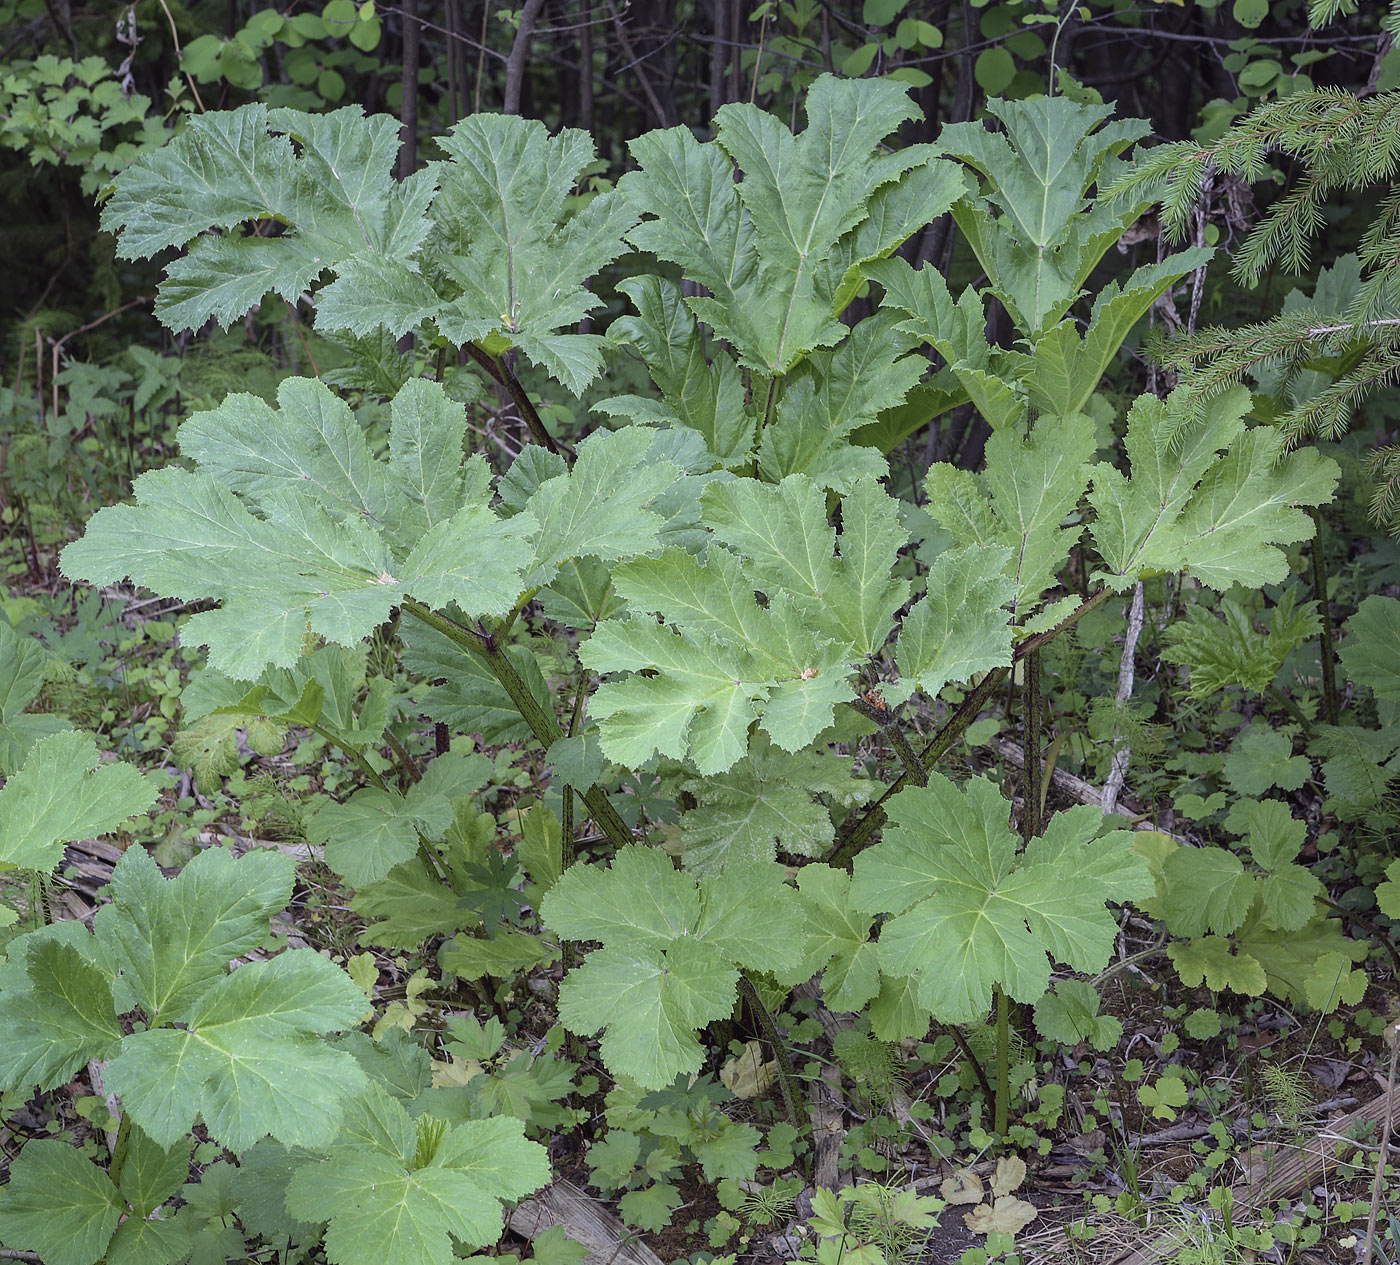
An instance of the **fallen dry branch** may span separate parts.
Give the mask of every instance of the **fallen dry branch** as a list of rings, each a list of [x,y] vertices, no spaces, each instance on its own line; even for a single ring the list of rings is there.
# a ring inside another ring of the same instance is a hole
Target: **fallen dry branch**
[[[523,1201],[508,1214],[508,1225],[512,1232],[528,1240],[552,1226],[560,1226],[569,1237],[589,1249],[583,1265],[664,1265],[660,1257],[623,1226],[620,1220],[584,1191],[566,1180],[559,1180],[536,1197]]]

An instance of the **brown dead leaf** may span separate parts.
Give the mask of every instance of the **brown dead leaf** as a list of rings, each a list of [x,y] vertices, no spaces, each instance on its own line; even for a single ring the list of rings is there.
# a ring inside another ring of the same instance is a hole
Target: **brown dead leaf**
[[[776,1063],[772,1061],[764,1062],[762,1058],[762,1046],[758,1040],[748,1041],[740,1055],[731,1058],[721,1067],[719,1075],[722,1084],[739,1098],[752,1098],[763,1092],[772,1082],[776,1073]]]
[[[952,1205],[981,1203],[984,1193],[984,1187],[980,1177],[970,1171],[961,1171],[954,1174],[941,1183],[940,1192],[942,1198]]]
[[[997,1160],[991,1184],[991,1190],[994,1197],[999,1198],[1009,1194],[1020,1186],[1026,1175],[1026,1165],[1019,1156],[1003,1156]]]
[[[984,1235],[994,1231],[1006,1232],[1014,1235],[1022,1230],[1038,1215],[1038,1210],[1031,1204],[1014,1196],[1007,1195],[996,1199],[993,1205],[982,1204],[964,1215],[964,1222],[971,1232]]]

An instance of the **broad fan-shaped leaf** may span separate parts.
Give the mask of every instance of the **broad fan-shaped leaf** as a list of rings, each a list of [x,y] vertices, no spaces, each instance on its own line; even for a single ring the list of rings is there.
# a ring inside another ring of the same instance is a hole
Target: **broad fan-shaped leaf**
[[[285,1194],[288,1213],[309,1222],[329,1221],[325,1241],[328,1258],[339,1265],[371,1261],[385,1265],[447,1265],[458,1258],[452,1243],[475,1248],[495,1242],[502,1232],[502,1199],[520,1199],[550,1181],[548,1154],[542,1146],[525,1138],[520,1121],[505,1117],[449,1125],[426,1114],[413,1121],[403,1106],[379,1085],[371,1082],[364,1097],[352,1107],[343,1136],[327,1159],[301,1164],[294,1174]]]
[[[14,1249],[36,1252],[47,1265],[93,1265],[104,1258],[113,1235],[127,1208],[106,1173],[66,1141],[39,1139],[28,1141],[13,1162],[9,1182],[0,1195],[0,1240]]]
[[[609,1069],[652,1089],[664,1088],[682,1073],[698,1071],[704,1056],[694,1031],[731,1012],[740,967],[783,972],[793,967],[800,953],[804,921],[794,892],[785,885],[783,869],[772,862],[738,863],[724,872],[698,880],[677,870],[661,851],[631,845],[619,851],[609,868],[575,863],[546,894],[540,910],[544,922],[566,940],[599,940],[603,945],[566,976],[560,991],[560,1017],[571,1030],[586,1034],[603,1028],[602,1054]]]
[[[859,481],[845,501],[850,513],[839,541],[827,522],[825,494],[805,476],[792,476],[776,486],[749,481],[714,482],[703,493],[704,518],[717,538],[703,562],[680,550],[621,564],[612,581],[633,612],[631,619],[602,621],[579,650],[583,662],[596,671],[633,674],[604,684],[592,701],[605,754],[624,763],[642,764],[655,752],[693,759],[703,774],[731,768],[748,749],[748,730],[756,719],[779,747],[796,753],[832,722],[834,704],[847,696],[849,666],[882,646],[908,587],[889,573],[906,533],[897,524],[897,504],[873,482]],[[642,613],[661,613],[665,627]],[[755,587],[766,593],[767,605],[758,603]]]
[[[1093,427],[1088,418],[1078,414],[1067,417],[1041,419],[1027,438],[1012,429],[997,431],[986,443],[986,470],[976,474],[941,462],[931,467],[924,483],[929,496],[928,512],[951,534],[958,545],[1002,546],[1010,551],[1006,572],[1014,582],[1013,619],[1018,623],[1035,611],[1081,531],[1079,525],[1062,525],[1078,504],[1090,477],[1088,463],[1095,451]]]
[[[880,992],[880,974],[877,948],[871,937],[874,916],[853,906],[850,899],[850,877],[844,870],[822,865],[811,865],[798,872],[798,884],[807,925],[804,957],[787,978],[799,983],[819,971],[823,972],[823,997],[828,1007],[835,1011],[858,1012]]]
[[[1139,578],[1186,569],[1206,586],[1222,591],[1238,583],[1251,588],[1284,581],[1289,571],[1282,547],[1310,537],[1315,529],[1305,508],[1328,501],[1340,473],[1336,463],[1308,448],[1285,454],[1285,437],[1272,427],[1246,428],[1241,420],[1251,403],[1248,391],[1238,386],[1200,406],[1201,419],[1171,442],[1184,401],[1176,395],[1164,401],[1152,396],[1141,396],[1130,411],[1125,443],[1132,473],[1128,477],[1106,464],[1095,465],[1089,501],[1098,514],[1090,529],[1106,568],[1094,576],[1116,589],[1130,588]]]
[[[115,867],[107,891],[108,899],[95,918],[96,942],[106,962],[119,972],[134,1001],[153,1022],[179,1015],[225,973],[229,961],[252,951],[266,939],[269,919],[287,906],[291,896],[296,862],[278,852],[260,851],[238,858],[218,847],[197,853],[174,879],[165,879],[145,848],[129,848]]]
[[[1024,331],[1033,334],[1058,319],[1075,299],[1094,265],[1138,214],[1139,208],[1085,196],[1110,159],[1146,134],[1149,126],[1141,120],[1108,120],[1112,107],[1073,102],[1062,96],[1020,101],[990,100],[987,111],[1004,125],[1003,131],[992,131],[982,121],[945,126],[939,138],[939,149],[965,162],[991,183],[985,198],[967,197],[954,205],[953,214],[998,295]]]
[[[49,653],[37,638],[19,635],[8,623],[0,622],[0,774],[12,774],[18,771],[30,749],[40,740],[70,727],[69,722],[63,716],[25,713],[25,709],[39,694],[43,686]]]
[[[364,437],[345,404],[314,379],[288,379],[279,387],[279,411],[251,395],[231,395],[218,410],[193,417],[181,430],[200,466],[194,473],[172,467],[143,474],[134,484],[137,504],[99,510],[82,538],[63,551],[64,573],[102,584],[129,577],[165,595],[218,600],[222,607],[192,616],[183,632],[188,641],[210,645],[212,666],[235,678],[255,680],[266,666],[291,667],[300,658],[307,628],[339,645],[354,646],[370,634],[408,594],[436,608],[455,602],[467,615],[505,614],[520,590],[535,522],[527,513],[502,521],[489,508],[486,469],[478,459],[462,465],[456,407],[436,384],[411,382],[396,396],[389,461],[372,460]],[[446,444],[447,467],[424,468],[424,446]]]
[[[1372,595],[1365,598],[1346,625],[1347,636],[1342,645],[1340,655],[1350,680],[1373,690],[1377,698],[1392,702],[1400,701],[1400,601],[1390,597]]]
[[[21,769],[9,777],[0,791],[0,871],[17,868],[48,873],[61,861],[65,843],[108,833],[130,818],[149,809],[158,796],[157,788],[132,766],[122,763],[100,764],[95,741],[90,735],[70,730],[45,737],[31,748]]]
[[[902,85],[887,80],[845,79],[823,74],[813,83],[805,103],[809,126],[797,137],[769,114],[749,105],[731,103],[719,111],[716,142],[701,145],[685,127],[650,133],[629,146],[640,170],[625,175],[618,188],[638,214],[654,215],[628,233],[633,244],[675,264],[709,294],[687,300],[692,311],[734,347],[740,364],[766,374],[786,374],[814,349],[836,344],[847,332],[836,319],[855,293],[848,279],[861,262],[889,254],[907,236],[950,205],[964,189],[955,167],[935,160],[931,148],[918,146],[883,155],[876,150],[882,139],[916,113]],[[906,197],[889,202],[875,196],[902,179],[912,187]],[[734,165],[744,174],[736,184]]]
[[[20,942],[12,952],[23,952],[23,963],[27,976],[22,986],[6,988],[0,995],[0,1018],[6,1037],[0,1048],[0,1085],[8,1090],[37,1085],[46,1091],[64,1083],[89,1059],[111,1057],[122,1037],[110,975],[74,944],[39,937]]]
[[[616,194],[599,194],[571,217],[566,203],[579,176],[593,159],[592,143],[573,129],[550,138],[541,123],[515,116],[477,115],[462,121],[439,144],[448,157],[400,182],[393,178],[399,127],[387,114],[366,118],[356,106],[320,115],[256,105],[202,115],[167,145],[142,156],[121,173],[103,213],[103,227],[117,234],[122,257],[143,258],[170,247],[187,249],[168,269],[157,298],[157,313],[172,329],[199,328],[212,316],[226,325],[258,304],[270,291],[293,303],[330,271],[335,277],[317,296],[317,325],[326,332],[360,340],[400,335],[429,320],[454,343],[491,340],[494,351],[514,347],[577,393],[601,369],[600,337],[561,331],[599,305],[584,283],[622,251],[622,235],[637,218]],[[286,226],[275,236],[245,230],[261,220]]]
[[[252,963],[218,979],[183,1014],[184,1028],[157,1027],[129,1036],[107,1068],[107,1082],[131,1116],[158,1144],[169,1146],[202,1118],[211,1138],[234,1151],[242,1151],[268,1133],[290,1146],[326,1145],[340,1129],[343,1097],[364,1083],[363,1073],[352,1056],[331,1049],[318,1035],[355,1026],[365,1010],[364,994],[345,972],[312,950],[289,950],[269,960]]]
[[[681,816],[682,861],[688,871],[699,874],[722,871],[737,861],[773,861],[778,851],[809,857],[824,854],[835,838],[830,809],[815,796],[828,796],[832,802],[847,806],[866,801],[878,791],[879,783],[853,777],[849,758],[808,751],[786,753],[756,734],[745,758],[724,773],[686,780],[682,788],[695,798],[697,806]]]
[[[1152,882],[1144,863],[1131,852],[1127,831],[1100,836],[1103,815],[1094,811],[1062,813],[1019,857],[1005,799],[991,782],[977,777],[961,788],[937,773],[925,788],[907,788],[889,802],[890,820],[881,841],[856,859],[850,899],[859,909],[897,914],[882,929],[879,945],[880,966],[888,975],[917,977],[919,1002],[944,1022],[968,1023],[986,1014],[994,984],[1019,1001],[1030,1003],[1040,999],[1049,981],[1050,956],[1084,972],[1101,969],[1110,955],[1117,925],[1103,901],[1151,894]]]

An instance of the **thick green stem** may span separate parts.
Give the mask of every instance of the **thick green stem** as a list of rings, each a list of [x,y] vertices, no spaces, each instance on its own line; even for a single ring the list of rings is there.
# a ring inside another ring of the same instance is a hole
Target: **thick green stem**
[[[1023,804],[1021,820],[1023,841],[1027,843],[1039,833],[1040,807],[1042,800],[1042,778],[1040,721],[1041,717],[1040,670],[1040,652],[1033,652],[1025,658],[1023,669],[1024,730],[1023,739]]]
[[[996,1091],[994,1117],[994,1130],[1000,1139],[1005,1137],[1008,1127],[1010,1089],[1009,1082],[1009,1037],[1008,998],[998,986],[995,990],[996,1018]]]
[[[959,739],[1009,673],[1009,668],[995,668],[983,678],[917,757],[925,770],[944,755]],[[827,860],[830,865],[848,867],[855,856],[869,844],[886,819],[884,803],[914,780],[907,770],[852,823],[848,824]],[[1072,626],[1111,595],[1111,590],[1106,588],[1098,591],[1052,628],[1028,638],[1014,649],[1013,663],[1037,651],[1055,637]]]
[[[307,723],[306,727],[346,754],[356,766],[373,784],[375,788],[386,792],[390,790],[387,782],[369,762],[362,752],[345,742],[332,732],[316,724]]]
[[[464,343],[464,349],[505,391],[515,405],[536,443],[557,454],[564,455],[560,447],[549,433],[523,386],[515,376],[501,361],[473,343]]]
[[[766,1041],[772,1047],[779,1071],[779,1083],[784,1103],[784,1109],[790,1123],[799,1128],[806,1128],[809,1122],[805,1101],[800,1092],[795,1073],[780,1033],[775,1022],[748,976],[740,973],[739,992]]]
[[[113,1147],[111,1161],[109,1166],[108,1175],[113,1186],[119,1185],[129,1148],[131,1127],[129,1114],[124,1110],[119,1121],[116,1139]]]
[[[891,743],[904,766],[906,774],[919,786],[926,786],[928,782],[927,770],[909,742],[892,710],[885,703],[873,704],[863,697],[848,701],[848,705],[881,728]]]
[[[410,598],[402,603],[404,610],[484,661],[502,686],[538,741],[546,748],[566,735],[553,713],[536,699],[493,636],[468,628]],[[617,849],[633,842],[630,830],[602,791],[596,785],[581,793],[585,803],[598,827]]]
[[[1334,726],[1339,722],[1340,704],[1335,672],[1335,653],[1328,591],[1328,581],[1324,547],[1324,529],[1321,511],[1314,507],[1310,512],[1315,524],[1315,535],[1312,548],[1313,576],[1321,628],[1320,637],[1320,653],[1324,703],[1324,718],[1327,724]]]

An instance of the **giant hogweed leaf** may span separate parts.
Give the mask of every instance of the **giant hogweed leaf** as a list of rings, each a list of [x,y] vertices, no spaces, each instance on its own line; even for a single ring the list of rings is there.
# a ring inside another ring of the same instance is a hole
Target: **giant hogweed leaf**
[[[13,1162],[10,1179],[0,1199],[0,1240],[16,1249],[35,1252],[49,1265],[93,1265],[104,1258],[119,1222],[129,1211],[105,1172],[66,1141],[41,1139],[28,1142]]]
[[[803,473],[819,486],[846,494],[860,477],[881,478],[888,470],[878,452],[851,444],[852,432],[874,421],[884,411],[900,404],[928,367],[924,357],[908,354],[915,341],[890,313],[879,313],[859,323],[845,341],[832,351],[817,351],[783,384],[772,422],[763,430],[758,456],[761,477],[776,483],[791,474]]]
[[[1210,588],[1225,590],[1238,583],[1253,588],[1287,578],[1287,560],[1280,546],[1303,540],[1313,534],[1313,522],[1304,508],[1328,501],[1340,473],[1335,463],[1309,448],[1285,454],[1282,433],[1269,427],[1246,428],[1241,420],[1251,401],[1247,390],[1240,386],[1210,399],[1198,423],[1170,442],[1182,406],[1176,398],[1139,397],[1129,414],[1126,447],[1132,474],[1127,477],[1105,463],[1095,466],[1089,500],[1098,514],[1090,530],[1106,567],[1094,577],[1121,591],[1143,577],[1185,569]]]
[[[95,740],[89,735],[68,729],[43,738],[31,747],[22,767],[8,778],[0,793],[0,871],[16,868],[44,872],[54,869],[62,859],[64,845],[76,840],[108,833],[135,815],[145,812],[155,801],[158,791],[135,767],[122,763],[100,764]]]
[[[360,889],[383,880],[392,870],[410,860],[417,851],[420,833],[432,840],[439,840],[453,823],[453,799],[469,796],[486,784],[492,768],[485,756],[447,753],[434,759],[421,779],[404,794],[390,789],[364,788],[357,791],[343,804],[331,802],[319,808],[307,828],[308,842],[325,847],[325,863],[351,886]]]
[[[535,522],[528,514],[500,521],[490,509],[484,465],[467,462],[456,485],[439,471],[426,475],[420,448],[427,437],[457,443],[440,386],[410,382],[396,398],[389,462],[370,462],[342,404],[321,384],[290,378],[279,387],[280,412],[272,412],[253,396],[232,396],[215,413],[200,415],[186,424],[201,467],[194,473],[172,467],[143,474],[133,487],[138,503],[102,509],[62,557],[66,575],[104,584],[128,576],[165,595],[217,600],[222,607],[195,615],[184,628],[189,642],[210,646],[212,666],[231,677],[253,680],[269,665],[289,668],[300,658],[307,629],[343,646],[354,646],[367,637],[408,594],[436,608],[455,602],[467,615],[506,614],[520,590]],[[391,498],[405,493],[407,509],[384,512],[379,498],[386,487]],[[455,508],[443,483],[462,496]]]
[[[757,422],[746,402],[742,375],[732,359],[722,355],[709,362],[697,323],[676,285],[664,277],[648,274],[619,281],[617,288],[632,300],[637,315],[619,317],[608,327],[611,341],[637,348],[665,402],[661,408],[649,397],[621,396],[602,401],[594,408],[638,421],[656,421],[687,426],[702,436],[709,449],[725,467],[742,465],[749,457]]]
[[[1377,698],[1389,702],[1400,702],[1400,600],[1371,594],[1362,601],[1356,613],[1348,620],[1340,654],[1349,679],[1358,685],[1370,687]]]
[[[992,281],[993,289],[1025,332],[1033,334],[1057,320],[1075,299],[1093,266],[1138,214],[1138,208],[1110,207],[1102,200],[1089,201],[1085,195],[1109,159],[1146,134],[1149,126],[1141,120],[1118,120],[1099,127],[1111,114],[1111,107],[1074,103],[1061,96],[1027,101],[990,100],[987,111],[1004,124],[1004,132],[993,132],[979,122],[946,126],[940,136],[939,149],[967,163],[989,182],[985,198],[964,198],[953,206],[954,218]]]
[[[242,1151],[268,1133],[290,1146],[328,1145],[340,1128],[343,1097],[365,1083],[363,1074],[352,1056],[329,1048],[319,1034],[354,1027],[365,1011],[364,993],[345,972],[312,950],[288,950],[269,960],[251,963],[217,979],[180,1016],[184,1028],[156,1027],[124,1039],[120,1054],[107,1065],[107,1081],[132,1117],[159,1145],[170,1146],[202,1117],[211,1138],[233,1151]]]
[[[947,361],[946,374],[950,374],[994,430],[1019,429],[1028,409],[1021,379],[1029,359],[1022,353],[993,349],[987,341],[984,299],[970,286],[955,303],[944,278],[934,267],[914,269],[903,259],[893,258],[867,264],[862,270],[885,289],[881,307],[909,314],[897,329],[908,335],[925,341]]]
[[[806,100],[808,127],[797,138],[772,116],[749,105],[731,104],[717,114],[717,140],[703,146],[683,127],[649,134],[629,146],[641,169],[624,176],[618,190],[640,214],[656,215],[628,233],[633,244],[681,267],[686,276],[704,286],[710,296],[688,300],[692,311],[732,345],[741,365],[766,374],[787,374],[814,348],[835,345],[846,333],[836,318],[855,292],[850,277],[860,261],[893,251],[898,229],[915,229],[909,210],[947,206],[960,190],[955,173],[934,162],[934,184],[907,205],[878,207],[876,226],[862,235],[874,195],[912,170],[928,168],[933,151],[923,146],[884,156],[873,152],[880,141],[915,113],[903,88],[886,80],[840,80],[826,74],[815,81]],[[736,185],[731,158],[745,176]]]
[[[550,137],[542,123],[513,116],[478,114],[461,121],[438,143],[450,159],[431,168],[442,189],[432,209],[433,227],[423,250],[424,269],[448,300],[435,318],[440,331],[455,344],[494,337],[515,348],[577,393],[601,370],[602,337],[554,331],[574,324],[601,304],[586,287],[586,280],[621,254],[623,234],[637,219],[622,198],[606,194],[593,197],[576,215],[566,217],[567,201],[582,173],[595,157],[588,134],[570,128]],[[352,266],[326,297],[341,300],[348,314],[357,303]]]
[[[1019,857],[1005,799],[990,781],[977,777],[962,788],[936,773],[927,787],[906,789],[889,802],[890,822],[880,843],[856,859],[850,901],[861,910],[896,914],[882,929],[879,946],[880,967],[891,977],[916,976],[919,1002],[943,1022],[970,1023],[987,1013],[994,984],[1025,1004],[1039,1000],[1048,985],[1051,957],[1081,971],[1099,971],[1110,957],[1117,924],[1102,902],[1149,894],[1154,888],[1144,862],[1131,853],[1127,831],[1100,836],[1102,813],[1061,814]]]
[[[890,703],[903,703],[917,688],[933,699],[949,682],[965,682],[977,673],[1011,665],[1011,635],[1006,605],[1016,594],[1016,583],[1006,574],[1011,552],[1004,546],[971,545],[939,554],[929,572],[926,593],[912,608],[902,623],[896,655],[901,678],[885,690]]]
[[[598,940],[603,945],[566,976],[560,991],[560,1017],[571,1030],[584,1035],[604,1028],[601,1050],[608,1069],[653,1090],[666,1087],[680,1074],[697,1072],[704,1056],[694,1031],[732,1011],[739,967],[783,972],[793,967],[800,952],[803,921],[795,893],[785,886],[783,869],[772,862],[739,863],[699,880],[675,870],[667,855],[657,850],[631,845],[619,851],[608,868],[575,863],[546,894],[540,909],[544,922],[566,940]]]
[[[756,734],[745,757],[724,773],[688,780],[682,786],[698,803],[680,819],[683,867],[696,874],[719,872],[740,861],[774,861],[778,850],[808,857],[824,854],[835,838],[829,807],[813,797],[826,795],[835,803],[848,806],[868,800],[878,788],[874,782],[853,778],[849,759],[806,751],[786,753]]]
[[[476,1248],[495,1242],[502,1232],[502,1199],[520,1199],[551,1180],[547,1152],[538,1143],[525,1139],[520,1121],[503,1117],[449,1125],[425,1114],[412,1121],[404,1107],[379,1085],[371,1083],[364,1098],[352,1108],[342,1140],[327,1159],[300,1164],[287,1187],[286,1202],[289,1213],[311,1222],[329,1221],[325,1242],[329,1261],[344,1265],[370,1260],[388,1265],[447,1265],[458,1258],[452,1243]]]
[[[111,901],[99,910],[93,926],[103,959],[122,975],[124,985],[152,1023],[179,1014],[206,991],[211,981],[222,976],[229,961],[250,952],[266,939],[268,920],[287,905],[291,895],[296,863],[277,852],[253,852],[240,859],[217,847],[196,854],[174,879],[166,880],[144,848],[127,849],[115,868],[107,891]]]
[[[672,462],[656,458],[657,433],[645,427],[629,427],[619,431],[600,431],[581,442],[573,467],[541,482],[525,505],[538,523],[534,555],[525,577],[531,588],[550,582],[566,559],[589,557],[607,563],[655,550],[666,518],[651,506],[679,480],[683,471]]]
[[[28,751],[40,740],[70,727],[64,717],[40,714],[25,715],[24,711],[40,692],[43,686],[48,653],[36,638],[21,636],[8,623],[0,622],[0,774],[13,774],[19,769]]]
[[[1075,321],[1063,320],[1036,338],[1024,383],[1031,403],[1044,414],[1064,415],[1082,410],[1134,326],[1160,296],[1181,277],[1210,261],[1212,250],[1193,247],[1154,264],[1138,268],[1121,286],[1114,280],[1095,297],[1087,328],[1081,339]]]
[[[978,475],[941,462],[931,467],[924,483],[929,497],[928,513],[952,534],[958,546],[1001,546],[1011,551],[1005,572],[1014,580],[1013,619],[1020,621],[1035,610],[1045,590],[1056,584],[1055,576],[1082,529],[1077,525],[1061,526],[1079,502],[1089,479],[1089,462],[1096,448],[1092,422],[1079,414],[1061,418],[1042,418],[1027,439],[1012,429],[993,433],[986,446],[986,469]]]
[[[897,525],[896,504],[873,482],[860,481],[848,499],[850,520],[841,538],[842,557],[832,557],[837,538],[827,523],[824,493],[803,476],[792,476],[776,487],[745,480],[711,484],[702,495],[705,517],[723,548],[712,544],[704,562],[678,550],[622,564],[614,571],[614,585],[635,613],[631,619],[602,621],[579,651],[584,664],[598,671],[634,674],[602,685],[592,704],[605,754],[624,763],[643,763],[655,752],[693,760],[703,774],[728,770],[748,749],[747,731],[755,719],[782,749],[797,752],[831,723],[834,705],[846,695],[849,666],[882,645],[908,587],[888,574],[905,534]],[[639,614],[659,611],[667,627]],[[765,607],[755,599],[755,585],[769,598]]]
[[[89,1059],[109,1057],[118,1047],[123,1035],[108,973],[84,953],[77,945],[39,937],[22,942],[26,977],[22,986],[6,988],[0,996],[0,1019],[7,1037],[0,1047],[0,1086],[8,1090],[37,1086],[46,1091],[63,1084]]]
[[[870,1003],[881,990],[877,945],[870,939],[874,916],[853,906],[850,897],[850,876],[841,869],[816,864],[799,870],[797,881],[806,922],[805,952],[801,960],[785,978],[797,984],[822,971],[823,998],[833,1011],[855,1012]]]
[[[365,117],[357,106],[318,116],[253,104],[234,111],[202,114],[165,146],[144,155],[122,171],[103,210],[102,227],[117,234],[120,256],[141,259],[171,247],[189,247],[171,266],[158,294],[157,313],[173,329],[198,328],[212,316],[225,325],[245,314],[271,290],[292,303],[324,272],[362,251],[401,261],[410,259],[428,229],[425,213],[433,190],[431,175],[398,183],[391,176],[398,145],[397,127],[388,116]],[[277,238],[234,234],[239,225],[271,219],[288,226]]]

